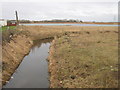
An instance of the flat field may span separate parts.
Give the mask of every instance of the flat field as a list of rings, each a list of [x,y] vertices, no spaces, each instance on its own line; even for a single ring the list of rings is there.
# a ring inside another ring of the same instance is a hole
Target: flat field
[[[51,76],[50,79],[52,89],[53,88],[58,88],[56,87],[63,88],[113,88],[118,87],[118,33],[117,29],[110,29],[99,27],[101,28],[88,29],[82,28],[84,29],[76,32],[74,31],[70,32],[66,32],[66,34],[65,35],[60,37],[56,37],[52,44],[50,51],[49,63],[49,67]]]

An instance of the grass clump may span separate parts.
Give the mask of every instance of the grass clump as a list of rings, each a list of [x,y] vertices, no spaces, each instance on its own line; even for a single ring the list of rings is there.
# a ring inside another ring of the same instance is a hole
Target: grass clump
[[[7,30],[12,30],[16,28],[16,26],[2,26],[1,29],[2,31]]]

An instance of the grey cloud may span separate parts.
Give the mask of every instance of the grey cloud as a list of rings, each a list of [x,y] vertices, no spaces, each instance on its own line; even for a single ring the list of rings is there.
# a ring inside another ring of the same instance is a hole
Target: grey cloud
[[[115,2],[83,2],[65,2],[57,3],[52,2],[50,3],[46,2],[40,3],[35,2],[33,3],[27,3],[23,2],[23,3],[14,2],[12,3],[2,3],[2,14],[4,19],[13,19],[15,18],[14,11],[17,10],[19,14],[19,18],[22,19],[38,20],[53,19],[78,19],[86,21],[113,21],[114,16],[116,16],[116,22],[117,20],[117,3]]]

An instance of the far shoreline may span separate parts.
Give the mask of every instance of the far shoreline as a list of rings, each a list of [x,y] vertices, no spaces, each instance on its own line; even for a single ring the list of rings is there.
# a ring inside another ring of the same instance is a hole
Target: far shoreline
[[[66,24],[105,24],[106,25],[107,24],[116,25],[120,24],[120,23],[116,22],[35,22],[37,23],[33,22],[29,22],[31,23],[19,23],[22,24],[51,24],[49,23],[56,24],[56,23],[59,24],[63,23]]]

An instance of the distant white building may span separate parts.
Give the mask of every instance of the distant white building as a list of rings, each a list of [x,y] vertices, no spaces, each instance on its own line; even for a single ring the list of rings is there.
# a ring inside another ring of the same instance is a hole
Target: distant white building
[[[1,19],[0,20],[0,26],[6,26],[7,24],[7,20]]]

